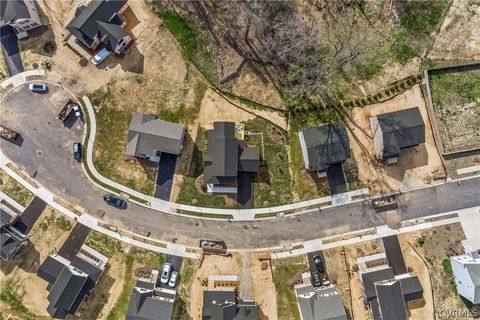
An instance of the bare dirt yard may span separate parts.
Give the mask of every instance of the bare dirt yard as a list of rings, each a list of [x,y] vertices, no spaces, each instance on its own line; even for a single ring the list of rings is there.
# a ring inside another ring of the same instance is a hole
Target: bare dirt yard
[[[199,268],[194,275],[193,281],[190,291],[190,305],[189,314],[194,320],[201,319],[201,313],[203,297],[203,291],[207,289],[208,276],[213,275],[237,275],[241,277],[242,263],[242,257],[238,254],[234,254],[228,257],[205,255]],[[259,306],[261,315],[260,319],[277,319],[276,295],[271,272],[269,261],[264,261],[269,266],[265,269],[262,268],[262,263],[254,254],[248,255],[248,260],[246,261],[250,276],[249,283],[252,287],[252,297]],[[236,290],[239,292],[240,286]]]
[[[385,102],[371,105],[361,108],[354,108],[352,112],[352,121],[348,121],[350,145],[357,163],[360,182],[369,188],[372,194],[413,187],[431,183],[436,179],[443,178],[445,174],[439,153],[436,147],[424,100],[419,85],[415,85],[413,88]],[[390,166],[380,164],[375,158],[374,146],[370,127],[368,119],[373,116],[384,113],[415,107],[419,107],[425,126],[425,144],[409,149],[403,150],[396,165]]]
[[[475,1],[454,0],[442,25],[440,31],[435,40],[434,44],[427,57],[433,60],[450,60],[457,61],[459,60],[468,61],[480,60],[480,27],[480,4]]]
[[[49,316],[46,310],[48,303],[47,297],[48,293],[46,289],[48,283],[37,277],[36,273],[41,263],[51,254],[59,250],[67,238],[75,222],[50,207],[47,207],[30,233],[29,236],[30,243],[25,247],[21,251],[14,259],[6,262],[2,261],[1,266],[0,281],[2,285],[2,291],[0,295],[0,314],[7,315],[11,315],[20,319],[48,319]]]
[[[456,309],[463,309],[466,307],[463,301],[457,297],[456,288],[452,280],[453,275],[448,257],[452,255],[456,255],[461,253],[461,242],[465,237],[460,223],[437,227],[431,229],[404,234],[399,237],[404,253],[407,266],[412,268],[414,274],[418,274],[424,289],[424,295],[429,295],[426,277],[421,270],[421,263],[409,263],[408,256],[405,249],[411,249],[421,257],[423,263],[425,264],[429,271],[431,286],[433,290],[433,302],[437,310]],[[427,305],[424,306],[424,316],[428,315],[427,310],[432,307],[428,306],[429,300],[425,299]],[[412,315],[417,310],[413,309]],[[427,319],[431,318],[431,316],[424,318]],[[412,257],[417,256],[412,253]]]

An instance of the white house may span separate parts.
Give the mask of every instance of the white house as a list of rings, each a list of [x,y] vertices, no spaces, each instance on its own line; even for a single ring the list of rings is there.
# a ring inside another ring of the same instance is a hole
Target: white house
[[[26,32],[41,25],[41,20],[35,4],[35,0],[0,0],[0,19],[2,25],[8,24],[14,27],[18,38],[23,38],[28,36]]]
[[[470,248],[466,248],[465,255],[451,257],[450,259],[455,281],[457,288],[457,290],[460,295],[474,304],[480,304],[480,250],[471,250]]]

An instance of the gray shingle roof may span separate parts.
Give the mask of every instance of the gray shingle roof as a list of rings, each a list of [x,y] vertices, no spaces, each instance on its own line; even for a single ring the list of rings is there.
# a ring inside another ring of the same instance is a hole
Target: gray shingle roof
[[[155,151],[175,154],[179,154],[181,150],[185,131],[184,127],[178,124],[167,122],[160,120],[154,115],[147,115],[135,112],[132,115],[132,119],[128,131],[128,141],[126,149],[126,155],[143,157],[147,155],[155,155]]]
[[[393,281],[386,283],[381,283],[376,285],[376,290],[380,313],[384,320],[406,320],[407,312],[403,295],[401,286],[399,281]]]
[[[306,128],[299,133],[306,168],[311,171],[325,170],[332,164],[343,162],[350,157],[350,152],[349,141],[345,125],[342,123],[335,123],[313,128]]]
[[[164,298],[154,295],[154,291],[140,288],[134,288],[131,295],[125,320],[166,320],[171,319],[174,303],[175,296],[171,294],[167,295],[163,293]]]
[[[23,0],[0,0],[0,19],[3,23],[7,24],[8,23],[13,22],[18,19],[29,18],[31,17],[29,12]]]
[[[377,117],[383,136],[383,150],[382,159],[386,160],[386,159],[398,156],[401,149],[418,145],[425,142],[425,126],[420,111],[418,107],[417,107],[407,109],[379,115]]]
[[[320,289],[316,292],[311,285],[309,285],[304,287],[296,288],[297,300],[303,320],[346,320],[347,318],[342,298],[335,286]]]
[[[391,279],[395,276],[391,267],[381,269],[372,271],[364,273],[361,273],[361,279],[363,284],[365,297],[369,301],[376,296],[375,286],[375,282]]]
[[[204,178],[206,183],[221,184],[225,184],[236,183],[238,172],[257,172],[260,164],[259,148],[255,147],[247,147],[245,141],[239,141],[235,136],[235,123],[231,122],[214,122],[214,129],[208,132],[208,136],[207,153],[204,159]]]
[[[27,244],[27,237],[22,233],[15,228],[11,226],[4,226],[0,228],[0,258],[6,260],[14,257],[21,247]]]
[[[6,207],[4,208],[0,207],[0,227],[8,225],[11,225],[16,218],[17,218],[17,214],[8,208]]]
[[[258,305],[253,301],[238,300],[236,303],[235,291],[213,290],[206,290],[203,295],[202,320],[259,320],[259,312]]]
[[[401,278],[399,281],[402,288],[402,291],[406,302],[421,299],[423,295],[423,289],[420,282],[419,278],[416,276],[411,276],[413,277]]]
[[[114,25],[112,18],[125,4],[128,0],[92,0],[86,7],[76,12],[78,15],[73,18],[67,26],[66,29],[70,32],[80,41],[88,47],[90,47],[93,42],[94,37],[99,34],[100,40],[103,36],[107,36],[109,41],[103,42],[107,45],[113,46],[109,39],[114,39],[121,35],[117,29],[112,33],[109,27],[103,28],[101,31],[98,22],[102,22]],[[127,35],[126,31],[123,36]]]
[[[85,273],[76,271],[69,267],[64,267],[56,280],[49,293],[48,298],[49,302],[57,309],[66,310],[70,310],[78,296],[81,292],[83,287],[87,280],[87,276]],[[68,312],[73,314],[75,312]]]

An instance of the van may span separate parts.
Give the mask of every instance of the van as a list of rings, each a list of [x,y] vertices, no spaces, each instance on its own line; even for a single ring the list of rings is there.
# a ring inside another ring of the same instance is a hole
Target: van
[[[103,48],[95,54],[91,60],[91,61],[94,65],[98,65],[99,64],[104,60],[110,55],[110,52],[105,48]]]

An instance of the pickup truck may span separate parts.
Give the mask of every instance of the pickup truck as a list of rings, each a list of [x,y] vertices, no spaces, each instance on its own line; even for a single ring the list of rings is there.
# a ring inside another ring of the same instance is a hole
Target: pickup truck
[[[17,139],[18,135],[18,133],[8,128],[1,125],[0,126],[0,136],[4,138],[9,140],[14,141]]]

